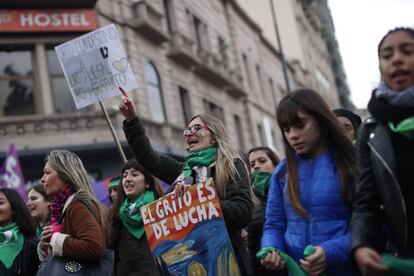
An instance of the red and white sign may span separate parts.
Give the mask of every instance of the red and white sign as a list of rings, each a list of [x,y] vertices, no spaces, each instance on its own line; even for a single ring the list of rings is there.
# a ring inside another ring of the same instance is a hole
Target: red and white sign
[[[37,32],[42,31],[53,32],[76,31],[89,31],[94,30],[98,27],[98,23],[95,9],[37,9],[28,10],[24,9],[18,10],[4,9],[6,10],[0,10],[0,32]]]

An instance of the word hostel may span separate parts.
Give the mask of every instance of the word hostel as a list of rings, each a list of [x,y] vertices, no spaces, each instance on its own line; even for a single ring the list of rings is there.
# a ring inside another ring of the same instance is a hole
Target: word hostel
[[[45,13],[40,13],[36,14],[30,13],[21,13],[20,16],[20,25],[23,27],[29,26],[28,27],[38,26],[40,27],[57,26],[55,27],[62,26],[90,26],[91,24],[83,13],[53,13],[49,14]]]

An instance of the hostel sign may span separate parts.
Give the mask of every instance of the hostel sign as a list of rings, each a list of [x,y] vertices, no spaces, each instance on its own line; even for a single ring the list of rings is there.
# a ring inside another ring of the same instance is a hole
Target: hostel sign
[[[98,25],[95,9],[22,9],[18,10],[10,9],[2,9],[0,12],[0,32],[49,32],[80,31],[90,31],[96,29]]]

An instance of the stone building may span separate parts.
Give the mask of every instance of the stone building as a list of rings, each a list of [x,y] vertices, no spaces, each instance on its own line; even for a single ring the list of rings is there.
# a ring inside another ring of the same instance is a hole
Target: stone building
[[[74,151],[80,155],[89,171],[97,179],[119,174],[122,163],[99,104],[76,110],[53,47],[89,31],[95,27],[115,23],[140,87],[130,93],[135,102],[140,117],[144,122],[152,143],[156,149],[179,159],[186,155],[181,132],[194,114],[209,112],[220,118],[228,129],[231,141],[244,152],[254,146],[268,145],[282,155],[281,137],[275,121],[276,105],[286,92],[279,52],[272,41],[266,36],[250,11],[235,0],[98,0],[23,0],[19,1],[1,0],[0,5],[0,158],[3,159],[10,144],[14,143],[18,152],[26,179],[35,180],[41,176],[44,156],[50,149],[63,148]],[[329,64],[330,57],[321,35],[321,29],[307,27],[298,31],[296,44],[305,49],[312,48],[301,59],[289,60],[288,69],[292,87],[308,86],[320,90],[328,101],[334,106],[339,104],[334,75]],[[118,110],[119,97],[103,100],[110,118],[127,156],[132,157],[125,140],[121,127],[122,117]],[[306,26],[318,26],[318,18],[302,9],[291,14]],[[294,30],[301,27],[294,25]]]

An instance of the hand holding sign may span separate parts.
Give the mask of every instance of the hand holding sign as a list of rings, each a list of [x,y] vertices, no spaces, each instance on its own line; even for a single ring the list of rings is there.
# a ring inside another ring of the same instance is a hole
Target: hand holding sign
[[[133,119],[137,116],[136,113],[135,109],[134,104],[125,91],[122,87],[119,87],[119,89],[122,95],[121,97],[121,101],[119,107],[120,110],[124,117],[129,121]]]

